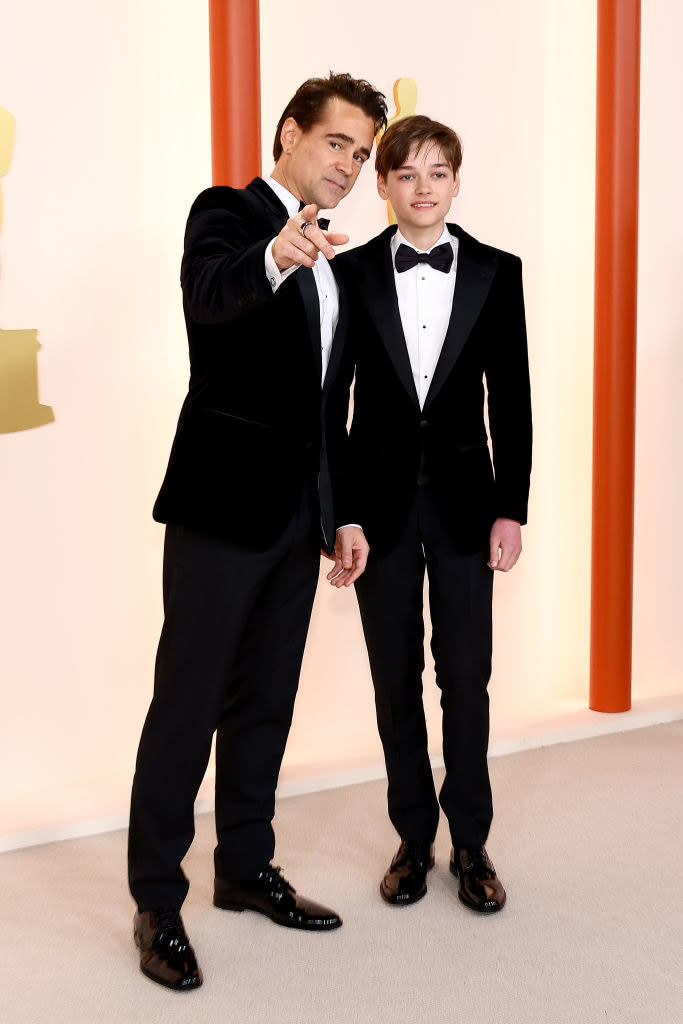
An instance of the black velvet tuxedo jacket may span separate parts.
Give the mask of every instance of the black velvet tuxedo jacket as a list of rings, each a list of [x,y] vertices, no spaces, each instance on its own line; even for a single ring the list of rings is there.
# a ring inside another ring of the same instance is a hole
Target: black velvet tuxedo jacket
[[[189,391],[183,404],[167,470],[153,513],[156,521],[186,525],[206,530],[247,548],[264,549],[282,533],[296,509],[307,478],[318,484],[324,547],[334,544],[335,526],[324,414],[330,386],[338,369],[345,331],[346,311],[340,289],[340,315],[321,394],[321,345],[317,291],[312,271],[300,268],[273,293],[264,269],[265,249],[287,220],[287,211],[268,185],[258,177],[243,190],[215,186],[201,193],[191,208],[186,230],[181,279],[191,367]],[[339,430],[339,443],[346,444],[345,430]]]
[[[419,476],[428,479],[456,544],[462,552],[488,551],[490,526],[498,516],[526,523],[531,463],[532,424],[521,262],[517,257],[481,243],[453,223],[447,229],[459,239],[456,281],[449,326],[423,408],[419,404],[399,312],[390,244],[395,229],[391,227],[365,245],[336,257],[335,268],[345,284],[349,307],[349,336],[329,409],[336,420],[343,417],[349,385],[355,369],[354,405],[346,481],[338,500],[340,514],[363,525],[372,549],[385,552],[396,538],[408,512]],[[488,393],[488,412],[493,454],[492,468],[484,414],[484,378]]]

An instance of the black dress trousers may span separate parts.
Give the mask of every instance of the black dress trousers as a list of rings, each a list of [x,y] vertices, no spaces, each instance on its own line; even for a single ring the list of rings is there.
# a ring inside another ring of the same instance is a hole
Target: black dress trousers
[[[141,736],[132,793],[129,839],[129,886],[139,909],[180,908],[189,886],[180,865],[194,837],[194,802],[208,763],[213,735],[216,731],[216,874],[233,880],[254,877],[272,859],[274,851],[274,794],[291,721],[320,562],[320,532],[317,490],[311,482],[283,535],[264,552],[250,551],[194,529],[169,524],[166,532],[163,579],[165,617],[156,662],[154,693]]]
[[[493,816],[487,759],[489,725],[488,686],[491,670],[493,573],[486,564],[489,553],[460,554],[446,528],[429,484],[417,486],[409,514],[394,547],[380,556],[370,555],[366,571],[355,584],[373,679],[378,725],[387,767],[389,816],[402,839],[433,841],[442,805],[455,847],[478,847],[485,842]],[[428,574],[433,653],[443,715],[443,749],[446,777],[437,800],[430,762],[423,702],[424,637],[423,600],[425,566]]]

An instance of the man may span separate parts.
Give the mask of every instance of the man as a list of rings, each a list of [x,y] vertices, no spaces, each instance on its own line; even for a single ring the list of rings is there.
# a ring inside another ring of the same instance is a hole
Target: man
[[[342,420],[355,367],[354,411],[350,437],[355,484],[352,508],[365,530],[372,549],[365,574],[355,582],[375,690],[378,723],[387,765],[389,814],[402,843],[382,881],[381,894],[390,904],[407,905],[426,895],[426,873],[433,864],[439,808],[430,766],[422,696],[424,571],[428,572],[433,652],[443,714],[443,747],[446,775],[439,797],[452,837],[451,871],[459,878],[459,899],[473,910],[490,914],[503,908],[505,891],[484,848],[493,813],[486,757],[489,723],[487,686],[491,669],[491,610],[493,571],[509,571],[521,552],[521,524],[526,523],[531,457],[531,411],[520,259],[479,242],[445,218],[459,189],[460,141],[452,129],[419,115],[393,123],[381,140],[376,157],[379,195],[391,201],[398,225],[338,259],[351,307],[345,371],[338,375],[332,406]],[[486,381],[495,481],[489,456],[484,415],[484,377]],[[328,578],[336,587],[344,582],[346,572],[338,559]]]
[[[190,383],[154,516],[167,525],[164,559],[164,624],[157,657],[154,692],[140,742],[132,795],[129,841],[129,885],[138,908],[133,929],[145,975],[178,991],[199,986],[202,978],[179,913],[189,885],[180,866],[194,835],[193,806],[216,732],[216,797],[215,906],[232,910],[254,909],[289,927],[323,931],[342,924],[337,913],[298,895],[276,867],[272,867],[274,794],[290,723],[319,567],[320,547],[337,553],[349,584],[363,571],[368,549],[361,529],[350,525],[335,533],[331,477],[343,456],[344,430],[328,438],[325,427],[327,397],[340,362],[346,313],[329,262],[348,236],[329,232],[315,222],[317,210],[335,208],[353,187],[387,113],[384,97],[363,80],[335,74],[303,83],[286,108],[276,131],[272,177],[254,180],[243,190],[215,187],[200,194],[189,214],[181,276],[191,362]]]

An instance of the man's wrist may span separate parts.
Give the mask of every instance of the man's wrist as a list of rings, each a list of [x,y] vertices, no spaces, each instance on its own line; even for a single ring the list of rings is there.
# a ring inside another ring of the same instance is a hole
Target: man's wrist
[[[277,265],[272,253],[273,248],[276,238],[273,238],[266,249],[264,259],[266,276],[274,294],[280,286],[297,268],[296,264],[286,270],[282,271]]]

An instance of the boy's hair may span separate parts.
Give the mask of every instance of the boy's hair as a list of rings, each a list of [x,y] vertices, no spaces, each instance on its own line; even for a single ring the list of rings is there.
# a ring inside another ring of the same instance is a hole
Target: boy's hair
[[[462,162],[462,145],[459,136],[450,128],[423,115],[415,115],[403,118],[393,123],[383,135],[377,149],[375,165],[377,173],[386,180],[389,171],[397,169],[404,165],[413,146],[420,151],[424,145],[435,145],[440,148],[446,161],[452,168],[455,176]]]
[[[284,122],[292,116],[304,133],[308,132],[320,119],[328,100],[334,98],[342,99],[358,107],[373,121],[375,134],[386,126],[387,109],[385,96],[365,80],[352,78],[348,73],[337,73],[331,72],[327,78],[311,78],[304,82],[298,89],[283,111],[275,132],[273,155],[276,163],[282,154],[281,133]]]

